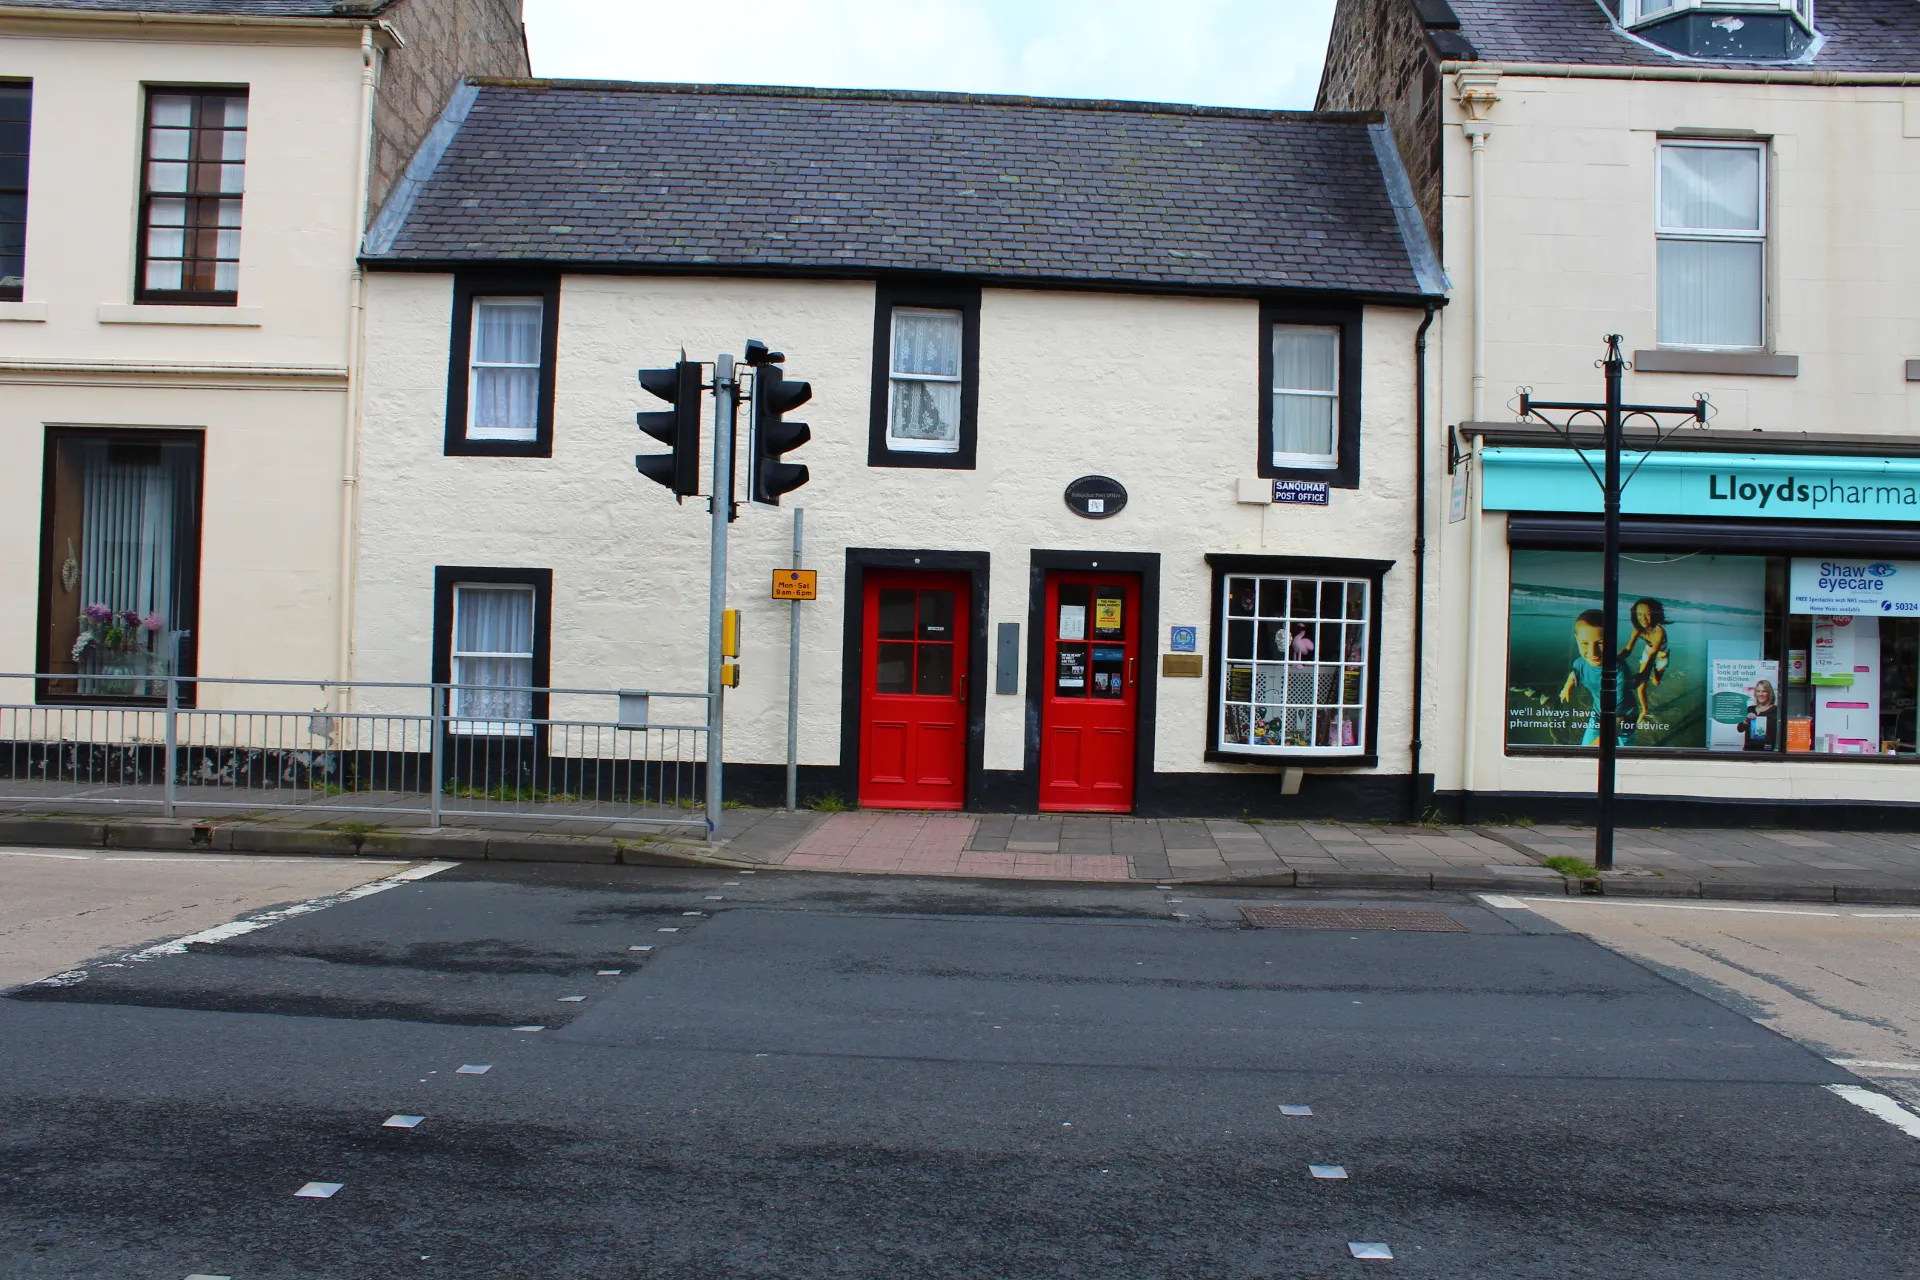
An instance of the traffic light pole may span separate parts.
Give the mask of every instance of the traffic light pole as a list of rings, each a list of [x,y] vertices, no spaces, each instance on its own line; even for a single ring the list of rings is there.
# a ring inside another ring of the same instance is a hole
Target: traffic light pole
[[[716,356],[713,388],[715,400],[711,516],[708,682],[708,728],[706,776],[707,823],[710,840],[720,836],[723,805],[723,730],[724,710],[722,632],[727,583],[728,530],[732,504],[733,450],[738,390],[732,354]]]

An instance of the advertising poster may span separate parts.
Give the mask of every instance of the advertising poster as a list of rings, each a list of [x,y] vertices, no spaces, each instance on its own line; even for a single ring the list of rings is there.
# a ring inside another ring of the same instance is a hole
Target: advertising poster
[[[1621,746],[1708,748],[1714,658],[1761,658],[1763,638],[1766,563],[1763,557],[1631,553],[1622,559],[1620,613],[1615,622],[1615,651],[1620,662]],[[1508,743],[1513,746],[1594,746],[1598,740],[1602,572],[1598,552],[1513,551],[1509,636]]]
[[[1790,562],[1789,585],[1793,614],[1920,617],[1920,562],[1905,561],[1796,558]]]
[[[1709,701],[1709,747],[1714,750],[1734,751],[1753,750],[1778,750],[1781,716],[1777,663],[1759,660],[1715,658],[1711,664],[1712,685]]]

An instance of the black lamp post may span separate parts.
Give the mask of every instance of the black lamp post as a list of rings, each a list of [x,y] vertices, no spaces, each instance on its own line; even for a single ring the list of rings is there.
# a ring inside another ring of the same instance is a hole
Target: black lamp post
[[[1601,696],[1598,711],[1599,755],[1594,866],[1602,871],[1613,869],[1614,815],[1617,761],[1620,682],[1615,640],[1619,600],[1620,512],[1622,491],[1651,452],[1679,429],[1679,423],[1662,433],[1660,418],[1681,414],[1703,426],[1707,420],[1708,400],[1697,394],[1691,407],[1622,404],[1623,375],[1627,364],[1620,351],[1621,334],[1606,337],[1607,355],[1599,364],[1605,371],[1604,403],[1542,402],[1523,389],[1519,398],[1519,414],[1551,427],[1565,439],[1601,487],[1603,495],[1603,625],[1600,638]],[[1624,480],[1621,473],[1625,419],[1641,417],[1654,428],[1654,440]],[[1573,437],[1572,427],[1583,418],[1599,420],[1604,432],[1604,475],[1596,471]],[[1542,411],[1564,412],[1564,420],[1556,423]]]

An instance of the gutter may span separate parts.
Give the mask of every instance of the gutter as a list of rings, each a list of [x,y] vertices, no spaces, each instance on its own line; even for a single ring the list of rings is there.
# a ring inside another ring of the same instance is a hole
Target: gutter
[[[1920,86],[1920,72],[1842,72],[1801,68],[1752,68],[1709,66],[1636,66],[1451,60],[1441,63],[1443,74],[1481,70],[1512,76],[1542,78],[1716,82],[1828,86]]]
[[[223,28],[264,28],[348,33],[367,26],[378,32],[382,46],[388,49],[404,47],[404,39],[390,23],[383,21],[366,23],[363,15],[319,18],[236,14],[202,14],[97,10],[54,9],[0,3],[0,20],[17,19],[45,23],[78,24],[112,24],[141,27],[176,25]]]

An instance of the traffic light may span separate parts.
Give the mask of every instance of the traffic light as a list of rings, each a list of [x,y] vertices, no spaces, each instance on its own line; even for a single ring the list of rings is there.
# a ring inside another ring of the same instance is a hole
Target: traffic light
[[[755,364],[752,412],[753,433],[749,482],[750,501],[779,506],[780,496],[807,484],[811,476],[806,465],[782,462],[780,456],[809,442],[810,430],[806,423],[782,421],[782,415],[811,399],[811,388],[805,381],[787,381],[777,362],[785,357],[749,342],[749,361]],[[764,362],[754,360],[757,353]]]
[[[671,454],[636,456],[636,469],[643,475],[668,488],[679,498],[699,493],[701,414],[701,364],[683,359],[670,368],[639,370],[639,380],[644,390],[674,405],[670,411],[637,412],[636,421],[641,432],[672,447]]]

